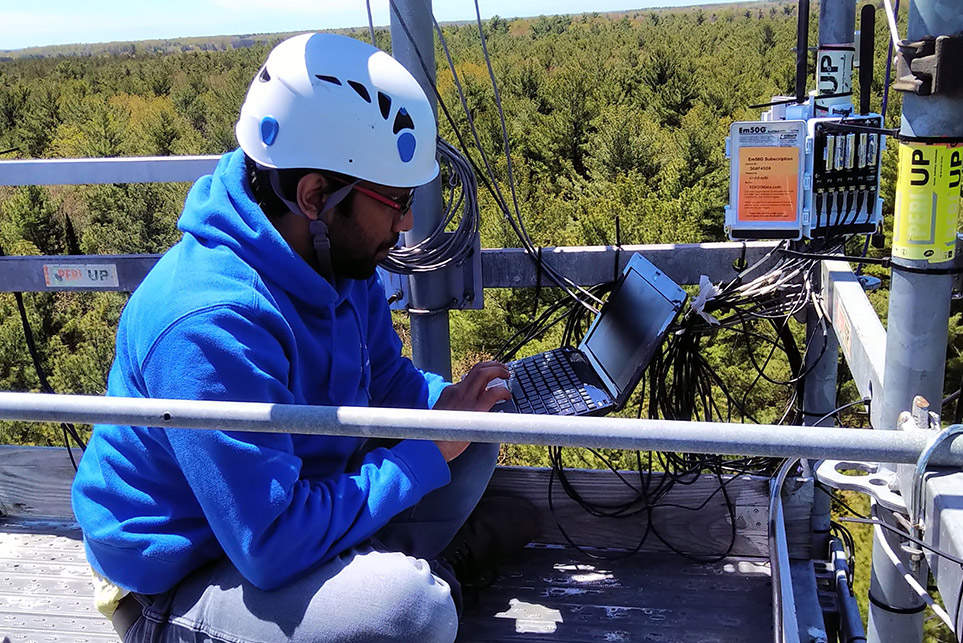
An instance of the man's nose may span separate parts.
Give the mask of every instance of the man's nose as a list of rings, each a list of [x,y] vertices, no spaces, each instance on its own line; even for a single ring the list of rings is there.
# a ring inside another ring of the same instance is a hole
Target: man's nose
[[[396,217],[393,231],[398,232],[406,232],[411,230],[413,226],[413,210],[409,209],[405,214],[400,217]]]

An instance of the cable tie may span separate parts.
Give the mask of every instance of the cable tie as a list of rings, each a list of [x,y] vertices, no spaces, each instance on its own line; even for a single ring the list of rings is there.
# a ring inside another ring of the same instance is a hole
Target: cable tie
[[[720,323],[717,319],[705,311],[705,307],[707,303],[721,293],[721,289],[716,285],[712,283],[706,275],[700,275],[699,292],[690,305],[691,309],[711,325],[719,325]]]
[[[874,597],[872,593],[868,593],[869,602],[876,607],[892,614],[909,615],[920,613],[924,611],[926,607],[925,602],[916,607],[906,608],[899,608],[885,603]]]

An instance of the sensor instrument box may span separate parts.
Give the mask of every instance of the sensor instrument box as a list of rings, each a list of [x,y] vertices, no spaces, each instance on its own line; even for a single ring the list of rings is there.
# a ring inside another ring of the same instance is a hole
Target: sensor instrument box
[[[810,188],[806,173],[807,156],[805,149],[807,138],[807,123],[803,120],[785,120],[781,121],[736,122],[732,124],[726,143],[726,152],[730,160],[730,202],[725,211],[725,227],[730,238],[735,240],[752,239],[801,239],[808,212],[804,212],[804,191]]]
[[[877,114],[855,116],[790,120],[769,120],[733,123],[726,144],[726,153],[730,160],[730,202],[725,211],[725,227],[730,239],[801,239],[875,232],[881,220],[882,201],[879,195],[879,170],[881,153],[885,146],[885,137],[881,133],[882,118]]]

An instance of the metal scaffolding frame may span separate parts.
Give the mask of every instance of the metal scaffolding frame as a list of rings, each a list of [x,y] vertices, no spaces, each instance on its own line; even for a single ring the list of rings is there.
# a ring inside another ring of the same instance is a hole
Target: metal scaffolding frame
[[[941,396],[947,314],[952,279],[949,275],[894,271],[890,303],[889,338],[857,278],[846,263],[826,261],[821,270],[821,288],[833,335],[818,364],[809,364],[804,408],[813,414],[834,405],[837,352],[841,350],[861,395],[874,399],[871,416],[872,430],[593,418],[577,418],[340,407],[324,407],[0,393],[0,419],[118,423],[155,426],[541,444],[817,459],[825,458],[916,465],[933,440],[933,431],[896,421],[915,394],[925,393],[935,400]],[[680,284],[696,284],[703,273],[715,282],[733,276],[733,261],[758,259],[774,247],[768,243],[740,243],[543,249],[543,258],[583,285],[598,283],[616,274],[633,250],[643,254]],[[213,169],[218,157],[149,158],[0,161],[0,185],[47,185],[191,181]],[[0,257],[0,291],[130,291],[142,280],[158,256]],[[950,439],[937,447],[927,464],[955,469],[933,472],[924,467],[915,478],[900,467],[901,486],[921,485],[924,541],[960,558],[963,553],[963,519],[957,510],[963,489],[963,441]],[[904,102],[902,134],[928,140],[963,141],[963,98],[908,96]],[[531,259],[521,249],[489,249],[482,252],[482,283],[485,288],[532,287],[539,281]],[[421,315],[412,320],[415,363],[445,375],[450,373],[447,315]],[[916,38],[963,29],[962,0],[912,0],[908,37]],[[910,643],[921,639],[921,615],[886,611],[873,604],[868,635],[870,643]],[[919,598],[907,591],[893,565],[875,555],[872,593],[894,608],[916,609]],[[850,33],[856,1],[822,0],[820,44],[831,44]],[[928,561],[947,605],[959,604],[963,569],[928,555]],[[433,51],[428,3],[402,3],[405,22],[419,25],[411,36],[421,50]],[[59,266],[106,270],[111,284],[83,281],[68,285],[50,278],[51,270]],[[413,45],[392,16],[392,33],[397,55],[425,86]],[[442,276],[416,275],[412,282],[413,304],[433,310],[432,283]],[[923,261],[893,260],[911,269],[947,267]],[[778,605],[792,607],[791,595],[780,585]],[[434,227],[431,219],[413,233]],[[799,640],[798,632],[779,640]],[[791,616],[779,613],[780,625]]]

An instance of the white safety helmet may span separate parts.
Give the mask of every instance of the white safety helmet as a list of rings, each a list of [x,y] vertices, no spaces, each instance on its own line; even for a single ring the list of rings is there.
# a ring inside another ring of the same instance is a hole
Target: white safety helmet
[[[272,51],[250,87],[236,126],[236,136],[243,151],[261,166],[277,169],[302,168],[329,170],[389,187],[416,187],[432,181],[440,171],[436,158],[436,124],[432,109],[421,86],[402,65],[386,53],[356,39],[333,34],[315,33],[298,35],[282,42]]]

